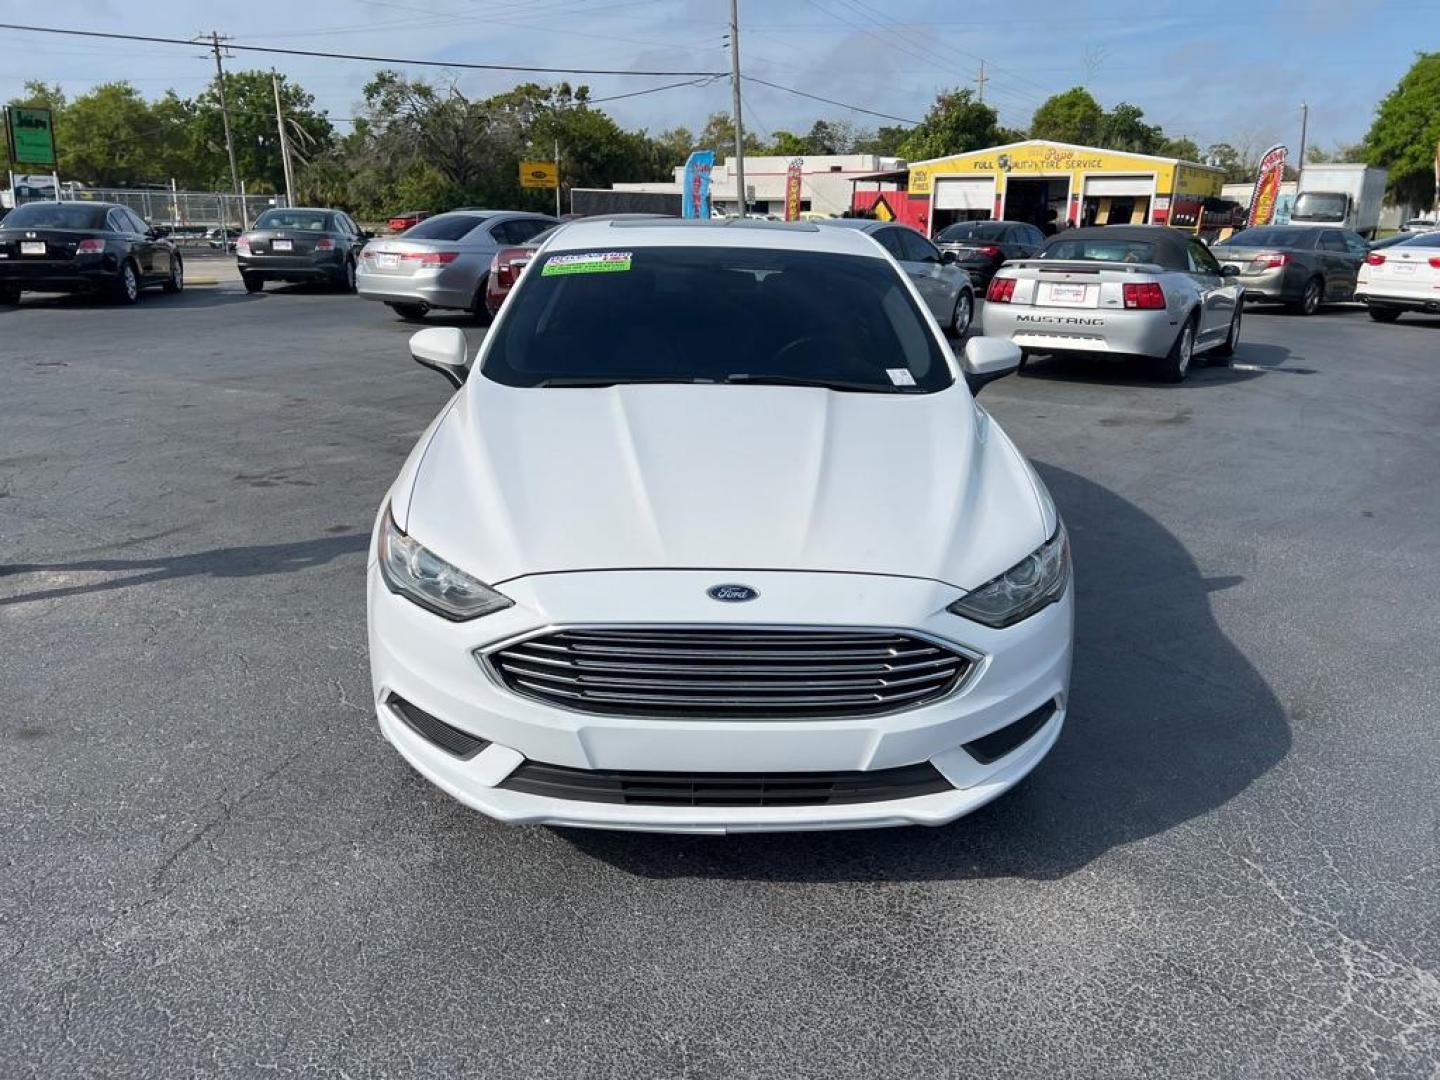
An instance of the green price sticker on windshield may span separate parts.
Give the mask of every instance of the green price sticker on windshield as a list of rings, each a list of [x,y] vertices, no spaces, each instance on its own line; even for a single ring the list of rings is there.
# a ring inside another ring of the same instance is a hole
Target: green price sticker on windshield
[[[543,267],[541,276],[550,276],[605,273],[627,271],[631,269],[632,252],[611,252],[558,255],[549,259]]]

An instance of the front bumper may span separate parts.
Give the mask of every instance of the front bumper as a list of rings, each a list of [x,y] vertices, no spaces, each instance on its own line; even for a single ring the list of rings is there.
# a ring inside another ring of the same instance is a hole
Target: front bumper
[[[873,576],[768,572],[743,574],[761,596],[737,613],[706,598],[705,590],[727,574],[701,571],[634,571],[539,575],[503,585],[516,606],[470,623],[450,623],[389,592],[372,561],[368,574],[370,651],[374,700],[383,734],[418,771],[460,801],[502,822],[707,833],[942,824],[974,810],[1014,785],[1048,753],[1064,722],[1071,662],[1073,611],[1071,594],[1016,626],[995,631],[945,612],[960,591],[934,582]],[[543,627],[591,624],[721,624],[904,628],[946,640],[981,658],[970,676],[950,695],[917,708],[875,717],[817,720],[642,719],[568,711],[515,695],[485,675],[474,651]],[[780,773],[876,771],[929,762],[954,789],[890,801],[798,806],[699,806],[618,804],[541,796],[499,786],[526,760],[574,769],[706,773]],[[491,743],[468,761],[449,754],[402,720],[388,700],[395,694],[454,728]],[[1052,701],[1056,710],[1038,731],[1000,759],[982,764],[963,744],[1008,726]]]
[[[1180,330],[1182,313],[1176,310],[1126,310],[1115,308],[1059,308],[1020,304],[987,303],[981,312],[982,334],[1006,339],[1023,348],[1041,352],[1077,352],[1162,357],[1169,352]]]

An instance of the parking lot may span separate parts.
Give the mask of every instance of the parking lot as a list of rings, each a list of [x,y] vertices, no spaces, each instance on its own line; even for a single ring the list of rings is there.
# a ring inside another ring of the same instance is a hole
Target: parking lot
[[[1440,694],[1440,498],[1440,317],[1376,326],[1356,307],[1303,318],[1249,310],[1236,364],[1164,386],[1123,365],[1039,360],[981,396],[1049,484],[1073,537],[1079,615],[1070,720],[1054,752],[1019,788],[972,816],[940,829],[706,839],[504,827],[464,808],[415,775],[376,731],[367,672],[363,572],[369,529],[387,485],[449,390],[407,357],[408,326],[381,305],[316,289],[277,286],[256,297],[228,281],[119,308],[80,298],[32,297],[0,318],[0,676],[7,693],[0,779],[0,1076],[287,1076],[665,1076],[1435,1077],[1440,1053],[1440,779],[1434,763]]]

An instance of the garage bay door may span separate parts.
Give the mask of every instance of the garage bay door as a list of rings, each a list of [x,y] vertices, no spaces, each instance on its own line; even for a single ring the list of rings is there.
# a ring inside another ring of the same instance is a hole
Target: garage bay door
[[[1087,196],[1151,196],[1155,180],[1149,176],[1116,176],[1114,177],[1086,178],[1083,193]]]
[[[978,178],[940,178],[935,181],[934,206],[936,210],[956,210],[993,212],[994,203],[995,183],[993,178],[982,177]]]

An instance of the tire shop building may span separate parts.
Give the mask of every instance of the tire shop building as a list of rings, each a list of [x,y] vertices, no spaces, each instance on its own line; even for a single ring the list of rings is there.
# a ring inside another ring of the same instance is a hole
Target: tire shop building
[[[984,219],[1025,221],[1042,228],[1050,225],[1162,224],[1197,229],[1205,199],[1220,197],[1224,174],[1219,168],[1182,160],[1039,140],[1029,140],[926,161],[911,162],[907,168],[853,179],[852,210],[907,223],[930,236],[957,221]]]

